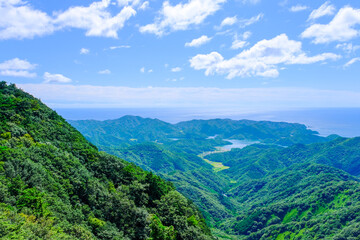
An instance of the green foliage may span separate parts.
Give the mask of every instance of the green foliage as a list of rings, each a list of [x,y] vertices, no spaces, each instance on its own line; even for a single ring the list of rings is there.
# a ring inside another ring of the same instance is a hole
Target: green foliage
[[[301,124],[258,122],[245,120],[237,121],[226,119],[204,120],[195,120],[172,125],[154,120],[128,116],[117,120],[101,122],[87,121],[71,122],[101,149],[119,156],[136,164],[144,169],[152,171],[173,182],[179,191],[194,202],[202,211],[207,221],[215,228],[216,235],[225,239],[351,239],[357,236],[360,219],[358,212],[360,205],[360,184],[358,178],[360,174],[360,138],[344,139],[337,136],[321,137]],[[181,198],[175,201],[170,191],[165,201],[173,203],[172,207],[159,206],[157,214],[162,224],[175,226],[184,225],[190,227],[202,225],[196,216],[186,213],[187,218],[171,222],[164,212],[174,212],[178,214],[186,212],[181,208],[172,208],[176,206],[182,206]],[[215,151],[216,147],[228,144],[225,139],[237,139],[256,140],[261,143],[239,149],[207,155],[209,151]],[[218,164],[222,171],[214,172],[211,165],[197,156],[205,152],[208,163]],[[136,119],[137,125],[132,129],[128,119]],[[167,125],[164,129],[171,129],[171,135],[159,127]],[[136,132],[140,124],[142,137]],[[153,126],[157,126],[157,133],[152,130]],[[161,201],[152,201],[158,204],[165,198],[161,197]],[[226,170],[223,166],[230,166]]]
[[[145,171],[135,165],[113,156],[100,152],[60,116],[33,97],[11,85],[1,82],[0,87],[0,224],[0,239],[138,239],[149,239],[152,229],[150,216],[156,214],[159,218],[186,219],[190,217],[184,212],[177,212],[167,213],[160,211],[164,206],[174,204],[161,201],[164,197],[177,193],[172,184],[153,174]],[[204,239],[212,239],[211,234],[206,226],[200,224],[196,226],[191,225],[169,224],[163,222],[161,226],[165,229],[171,239]],[[197,221],[204,222],[200,212],[186,199],[184,209],[191,209],[191,213],[196,216]]]
[[[45,200],[44,196],[45,194],[40,192],[40,191],[35,188],[29,188],[24,190],[23,190],[19,197],[17,201],[17,206],[20,211],[24,208],[30,208],[35,216],[38,217],[44,217],[49,216],[50,212],[47,207],[48,205]]]
[[[151,217],[151,221],[150,228],[151,228],[150,237],[148,240],[175,240],[177,235],[175,231],[173,226],[169,226],[169,227],[163,225],[161,221],[156,215],[152,215]]]

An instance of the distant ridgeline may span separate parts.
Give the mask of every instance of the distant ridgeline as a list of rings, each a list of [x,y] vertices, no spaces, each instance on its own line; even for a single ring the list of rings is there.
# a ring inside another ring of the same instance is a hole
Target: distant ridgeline
[[[199,211],[189,200],[175,190],[173,184],[132,164],[103,152],[98,152],[97,148],[86,140],[80,133],[55,112],[48,108],[37,99],[11,85],[0,81],[0,239],[129,239],[138,240],[213,239],[211,233]]]
[[[173,182],[179,191],[192,200],[202,211],[216,236],[221,239],[360,239],[360,138],[345,139],[335,135],[322,137],[300,124],[277,122],[219,119],[209,120],[196,120],[172,124],[155,119],[127,116],[118,119],[105,121],[70,121],[84,136],[102,150],[135,163],[143,169],[152,171]],[[244,140],[244,144],[255,143],[241,149],[236,147],[228,151],[221,147],[235,140]]]

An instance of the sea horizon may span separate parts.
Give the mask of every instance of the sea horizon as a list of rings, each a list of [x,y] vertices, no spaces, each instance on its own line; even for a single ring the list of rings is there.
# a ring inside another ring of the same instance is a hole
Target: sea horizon
[[[98,120],[100,121],[120,118],[127,115],[137,116],[145,118],[155,118],[170,123],[175,124],[179,122],[197,119],[205,120],[219,118],[237,120],[245,119],[257,121],[266,121],[283,122],[298,123],[306,125],[310,129],[319,132],[319,135],[324,136],[335,134],[345,137],[355,137],[360,136],[360,108],[308,108],[287,110],[265,111],[260,111],[248,112],[233,110],[226,110],[190,108],[100,108],[95,108],[91,109],[87,108],[59,108],[55,110],[67,120]]]

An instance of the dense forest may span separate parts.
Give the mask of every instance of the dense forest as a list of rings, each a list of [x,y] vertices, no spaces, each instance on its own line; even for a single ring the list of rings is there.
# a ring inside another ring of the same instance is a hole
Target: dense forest
[[[119,119],[106,121],[70,121],[72,125],[79,129],[89,140],[103,150],[132,162],[144,169],[153,171],[172,182],[180,192],[192,200],[202,211],[214,234],[221,239],[360,239],[360,138],[342,138],[336,135],[322,137],[302,124],[251,121],[247,120],[236,121],[227,119],[196,120],[174,124],[166,123],[156,119],[147,119],[130,116],[126,116]],[[241,140],[249,140],[252,144],[243,148],[233,148],[229,152],[220,147],[229,144],[232,139]]]
[[[60,116],[35,98],[12,85],[1,82],[0,87],[0,239],[145,239],[149,240],[196,239],[214,239],[202,215],[192,202],[176,191],[173,184],[159,177],[117,157],[101,152]]]

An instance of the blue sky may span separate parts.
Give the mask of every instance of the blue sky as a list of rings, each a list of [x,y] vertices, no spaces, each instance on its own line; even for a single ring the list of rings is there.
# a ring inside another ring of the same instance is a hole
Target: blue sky
[[[56,1],[34,0],[0,0],[0,79],[16,84],[55,108],[100,107],[205,107],[267,110],[272,109],[286,109],[306,107],[360,107],[360,1],[314,1],[218,0],[198,0],[170,1],[148,0],[114,0],[90,1],[70,0]]]

